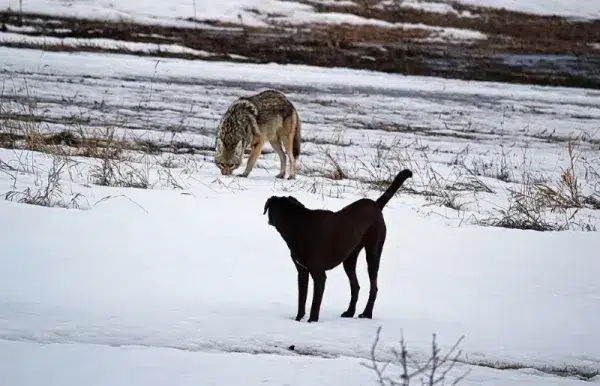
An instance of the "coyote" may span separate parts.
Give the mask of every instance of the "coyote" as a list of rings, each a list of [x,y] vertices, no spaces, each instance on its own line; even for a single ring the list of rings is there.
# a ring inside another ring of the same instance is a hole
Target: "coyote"
[[[300,119],[294,106],[281,92],[274,90],[266,90],[249,97],[242,97],[234,101],[228,108],[219,124],[216,141],[216,146],[214,162],[219,168],[222,175],[229,175],[241,165],[244,152],[250,144],[251,152],[245,169],[241,176],[247,178],[260,154],[265,142],[269,141],[271,145],[278,155],[280,160],[280,173],[275,176],[279,178],[284,178],[286,171],[286,152],[289,158],[290,164],[289,179],[294,179],[296,175],[296,161],[300,153],[301,129]],[[286,151],[284,154],[282,143]]]

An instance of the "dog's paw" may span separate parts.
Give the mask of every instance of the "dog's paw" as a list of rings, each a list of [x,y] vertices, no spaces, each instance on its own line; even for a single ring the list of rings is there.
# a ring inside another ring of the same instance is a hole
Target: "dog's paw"
[[[359,318],[364,319],[362,318],[372,319],[372,313],[366,313],[367,312],[358,315]]]
[[[341,314],[341,317],[346,318],[351,318],[353,317],[355,312],[346,311]]]
[[[297,315],[295,318],[296,321],[301,321],[301,320],[304,316],[304,314],[300,315]]]
[[[284,178],[284,174],[282,173],[278,174],[274,177],[278,179],[282,179]]]
[[[289,177],[288,175],[288,180],[294,180],[297,178],[295,176],[291,175]]]
[[[314,318],[313,320],[313,318],[309,318],[308,321],[308,323],[311,323],[318,322],[318,318]]]

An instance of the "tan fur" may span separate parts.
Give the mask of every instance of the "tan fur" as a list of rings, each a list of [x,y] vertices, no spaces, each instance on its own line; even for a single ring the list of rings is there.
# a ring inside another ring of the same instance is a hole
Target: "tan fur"
[[[228,175],[241,165],[244,151],[249,145],[251,151],[244,171],[240,176],[245,177],[249,175],[261,153],[264,143],[269,142],[280,158],[280,173],[275,177],[282,178],[286,175],[286,152],[289,159],[290,168],[289,179],[294,179],[296,175],[296,164],[300,151],[301,135],[300,130],[301,126],[298,114],[293,104],[281,92],[274,90],[267,90],[249,97],[239,98],[230,105],[219,125],[215,155],[215,162],[223,175]]]

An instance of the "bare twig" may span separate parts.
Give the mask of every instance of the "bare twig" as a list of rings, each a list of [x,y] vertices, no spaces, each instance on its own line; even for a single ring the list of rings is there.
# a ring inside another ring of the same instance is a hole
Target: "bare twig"
[[[431,349],[431,355],[424,363],[420,363],[408,353],[407,347],[403,336],[401,337],[399,350],[391,349],[394,359],[382,362],[376,359],[376,348],[380,340],[381,327],[378,327],[375,339],[371,347],[370,354],[370,364],[362,364],[366,367],[374,371],[377,375],[378,381],[381,386],[409,386],[411,381],[420,376],[421,384],[431,386],[444,383],[450,372],[460,360],[462,352],[457,348],[464,338],[462,335],[444,356],[440,356],[440,349],[436,341],[436,334],[433,334]],[[456,377],[451,384],[456,385],[467,376],[469,371],[466,372]],[[389,367],[394,367],[398,370],[395,376],[385,374]]]

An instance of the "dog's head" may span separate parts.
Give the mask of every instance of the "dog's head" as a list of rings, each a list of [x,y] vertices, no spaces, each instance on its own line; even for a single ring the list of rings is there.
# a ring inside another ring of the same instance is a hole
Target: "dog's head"
[[[268,224],[277,227],[287,216],[291,215],[296,211],[293,209],[307,209],[304,205],[295,198],[291,196],[272,196],[266,200],[264,207],[263,215],[268,213]]]

